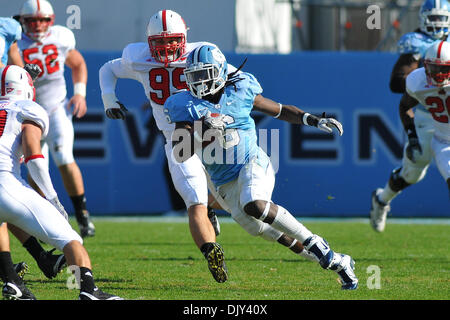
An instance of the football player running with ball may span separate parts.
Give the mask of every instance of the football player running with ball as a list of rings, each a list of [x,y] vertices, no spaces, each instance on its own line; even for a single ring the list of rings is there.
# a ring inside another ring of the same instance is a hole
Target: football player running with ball
[[[393,170],[385,187],[374,190],[371,199],[370,222],[373,229],[378,232],[383,232],[386,225],[387,216],[390,211],[390,205],[393,199],[400,194],[402,190],[422,180],[425,176],[432,159],[431,141],[434,133],[433,118],[425,105],[417,104],[414,109],[408,109],[406,116],[414,119],[416,136],[410,137],[404,147],[402,162],[401,166]],[[419,12],[420,28],[416,31],[403,35],[398,43],[398,50],[401,54],[393,68],[390,81],[391,92],[404,94],[406,77],[414,70],[422,66],[426,50],[437,40],[447,40],[450,26],[450,3],[446,0],[425,0]]]
[[[434,132],[430,144],[431,153],[435,160],[437,167],[447,184],[450,198],[450,43],[446,41],[440,41],[433,44],[426,52],[424,62],[424,67],[415,70],[409,74],[406,80],[406,92],[402,97],[400,104],[400,114],[404,128],[409,140],[414,139],[418,140],[419,145],[422,144],[419,136],[416,130],[415,118],[409,116],[408,111],[420,103],[428,109],[433,119]],[[423,150],[417,149],[412,152],[420,154]]]
[[[49,120],[46,110],[33,101],[35,97],[35,90],[31,77],[25,70],[18,66],[12,65],[0,69],[0,202],[0,274],[4,282],[2,293],[6,299],[35,300],[34,295],[29,291],[13,269],[9,248],[6,228],[1,225],[5,222],[13,224],[33,236],[63,251],[68,264],[79,269],[80,290],[79,299],[84,300],[117,300],[122,298],[104,292],[95,286],[90,258],[83,244],[82,238],[73,230],[68,221],[67,213],[59,201],[50,178],[48,167],[41,150],[41,139],[49,133]],[[20,171],[22,156],[31,176],[42,192],[45,198],[33,190],[21,177]]]
[[[174,161],[171,156],[172,150],[172,142],[171,137],[176,125],[167,123],[163,108],[164,103],[168,97],[177,92],[187,88],[183,71],[186,65],[186,58],[194,49],[209,43],[203,42],[188,43],[186,39],[187,33],[187,28],[181,16],[172,10],[161,10],[151,17],[147,29],[148,43],[131,43],[123,51],[122,57],[108,62],[101,68],[99,73],[103,102],[107,116],[112,119],[124,119],[126,115],[126,109],[116,96],[115,91],[116,82],[118,78],[127,78],[139,81],[143,86],[153,110],[153,115],[159,128],[164,134],[166,141],[165,150],[173,183],[176,189],[183,199],[188,210],[190,232],[197,246],[208,261],[208,266],[212,273],[215,280],[223,283],[227,278],[226,270],[219,270],[215,267],[218,261],[223,261],[223,251],[221,247],[216,241],[219,229],[218,221],[212,210],[208,210],[208,184],[206,174],[199,158],[195,156],[182,163]],[[304,250],[301,245],[285,235],[278,240],[293,251],[309,259],[315,259]],[[230,69],[236,71],[231,65]]]
[[[35,82],[36,90],[36,101],[46,109],[50,120],[50,130],[43,146],[43,153],[47,155],[49,149],[60,172],[64,186],[74,206],[76,219],[80,230],[80,234],[83,238],[95,235],[95,227],[86,208],[85,190],[82,174],[73,156],[74,131],[72,120],[73,116],[80,118],[86,114],[87,109],[85,97],[86,96],[87,68],[83,57],[75,47],[76,42],[73,32],[64,26],[54,25],[54,12],[50,3],[46,0],[27,0],[23,4],[17,17],[21,23],[23,31],[22,39],[17,42],[25,63],[38,64],[42,71]],[[65,64],[71,69],[74,88],[74,95],[68,100],[64,71]]]
[[[341,124],[333,118],[317,117],[290,105],[283,105],[261,96],[262,88],[253,75],[245,72],[228,74],[226,58],[216,46],[202,45],[189,54],[184,72],[189,90],[178,93],[168,98],[164,106],[168,121],[177,125],[173,137],[173,161],[189,161],[193,154],[200,151],[201,159],[215,186],[219,199],[228,207],[234,220],[238,222],[249,234],[271,241],[276,241],[284,234],[298,241],[304,249],[315,257],[322,268],[335,271],[340,277],[342,289],[352,290],[357,288],[358,282],[354,272],[354,260],[348,255],[334,252],[326,241],[306,228],[282,206],[272,202],[271,197],[275,182],[275,174],[267,154],[258,146],[254,120],[250,116],[250,111],[255,110],[294,124],[314,126],[331,134],[334,127],[342,136],[343,130]],[[217,268],[226,268],[224,264]]]

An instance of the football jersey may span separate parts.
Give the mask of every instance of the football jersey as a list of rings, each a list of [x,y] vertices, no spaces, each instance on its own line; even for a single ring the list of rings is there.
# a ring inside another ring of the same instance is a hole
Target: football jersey
[[[22,35],[22,40],[18,41],[18,45],[25,63],[31,63],[39,65],[42,71],[38,78],[33,82],[36,89],[36,102],[44,107],[50,114],[66,97],[67,93],[64,72],[65,60],[70,50],[75,49],[75,38],[73,32],[69,29],[63,26],[54,25],[50,27],[47,36],[39,42],[31,39],[24,33]]]
[[[29,100],[22,100],[18,101],[10,100],[0,100],[0,171],[5,171],[12,172],[16,174],[20,174],[20,159],[23,154],[22,152],[21,141],[22,123],[26,120],[33,121],[41,127],[43,132],[43,138],[47,135],[48,131],[49,121],[47,113],[42,107],[33,101]]]
[[[436,40],[426,34],[419,32],[411,32],[403,35],[399,40],[397,44],[398,53],[403,54],[411,54],[415,55],[416,59],[418,60],[424,57],[426,50],[430,47],[432,43],[436,41]]]
[[[1,61],[5,66],[8,61],[8,52],[10,47],[13,43],[21,38],[22,29],[19,23],[15,19],[2,17],[0,20],[0,37],[3,38],[1,45],[2,52],[0,50],[1,57]]]
[[[133,79],[141,83],[152,107],[153,112],[153,116],[159,129],[164,133],[166,139],[170,139],[171,133],[174,128],[174,124],[170,124],[166,121],[163,109],[164,103],[168,97],[178,92],[187,88],[183,71],[186,66],[186,60],[189,53],[199,46],[212,44],[205,42],[186,43],[186,50],[182,57],[177,61],[170,63],[166,68],[164,64],[157,61],[151,56],[148,44],[143,42],[138,43],[131,43],[124,48],[121,58],[111,61],[111,66],[116,77]],[[100,75],[100,85],[102,90],[102,94],[114,92],[113,83],[115,87],[115,80],[108,79],[104,79]]]
[[[223,119],[227,126],[222,140],[212,142],[209,146],[205,147],[204,151],[211,146],[210,150],[221,150],[222,154],[219,157],[215,154],[208,158],[208,154],[203,153],[201,159],[212,180],[216,187],[224,184],[237,178],[242,167],[254,157],[263,162],[259,164],[264,167],[268,166],[267,157],[262,156],[261,152],[264,152],[258,146],[255,125],[254,121],[250,115],[255,97],[262,92],[262,88],[254,76],[248,73],[242,72],[239,77],[243,79],[236,83],[236,89],[232,86],[227,86],[218,104],[214,104],[202,99],[199,99],[193,96],[187,91],[180,92],[168,98],[164,106],[167,121],[172,123],[181,122],[193,122],[198,120],[205,116],[207,112],[223,114],[227,116]],[[219,159],[219,161],[210,161],[213,159]],[[219,149],[216,148],[219,143]]]
[[[424,106],[425,106],[432,116],[435,130],[434,136],[441,140],[450,142],[450,85],[439,87],[428,85],[426,73],[424,68],[418,68],[409,74],[406,80],[406,90],[408,94],[417,100]]]

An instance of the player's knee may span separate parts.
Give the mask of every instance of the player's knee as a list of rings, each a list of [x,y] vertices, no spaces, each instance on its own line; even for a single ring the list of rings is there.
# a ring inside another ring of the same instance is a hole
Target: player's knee
[[[55,150],[52,154],[53,160],[54,158],[55,164],[59,167],[64,166],[72,163],[75,161],[72,152],[65,152],[62,150]]]
[[[244,212],[249,215],[257,219],[260,219],[263,215],[266,209],[267,201],[260,200],[256,200],[251,202],[250,202],[244,206]]]
[[[402,168],[403,167],[399,167],[399,168],[394,169],[391,174],[389,181],[389,185],[392,190],[398,192],[404,189],[410,185],[410,183],[406,182],[406,181],[401,174]]]

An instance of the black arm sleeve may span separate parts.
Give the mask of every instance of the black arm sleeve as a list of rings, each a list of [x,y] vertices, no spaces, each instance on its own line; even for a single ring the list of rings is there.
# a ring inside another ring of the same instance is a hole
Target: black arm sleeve
[[[403,67],[411,65],[412,63],[416,63],[417,61],[413,56],[413,54],[402,54],[399,58],[394,66],[392,71],[389,85],[390,89],[393,93],[404,93],[406,88],[405,89],[405,85],[407,74],[403,71]]]

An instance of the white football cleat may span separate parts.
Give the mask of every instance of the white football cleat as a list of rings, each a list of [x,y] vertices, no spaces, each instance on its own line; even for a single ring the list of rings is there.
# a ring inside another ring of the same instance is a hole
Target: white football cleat
[[[390,210],[390,206],[381,202],[378,197],[378,196],[382,191],[381,187],[372,192],[372,199],[370,215],[370,223],[373,229],[378,232],[383,232],[385,228],[387,216]]]

